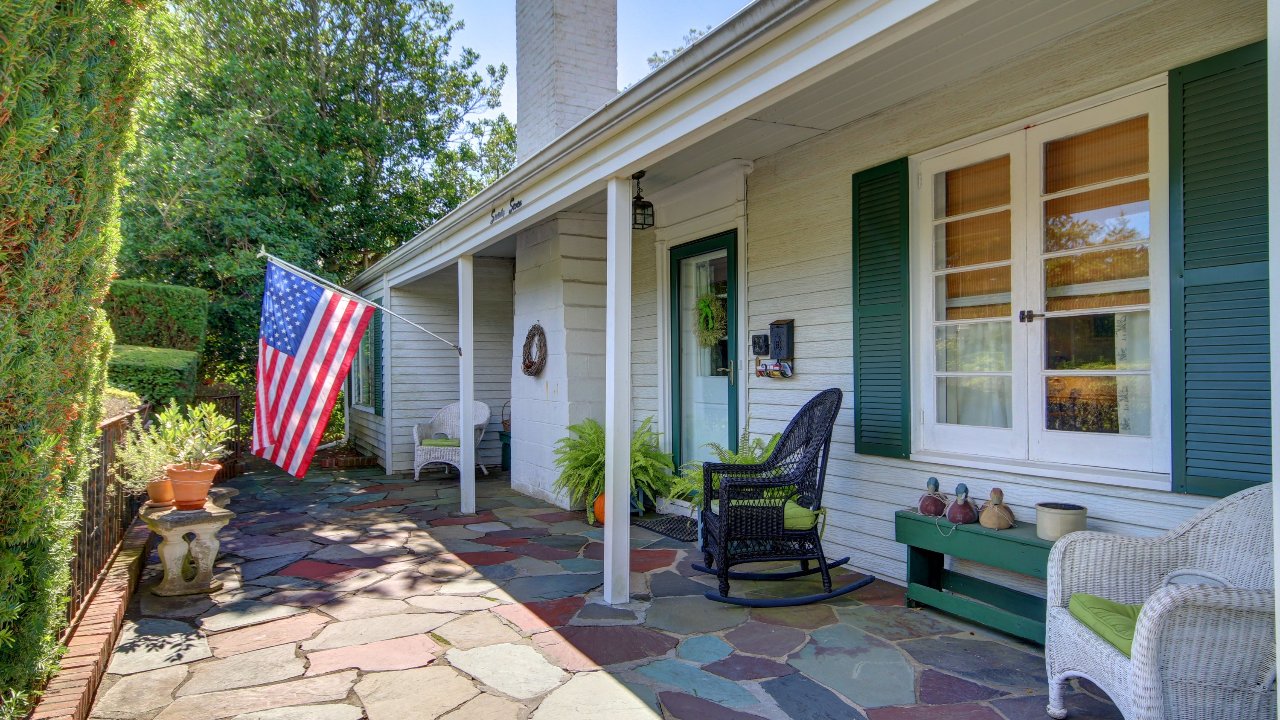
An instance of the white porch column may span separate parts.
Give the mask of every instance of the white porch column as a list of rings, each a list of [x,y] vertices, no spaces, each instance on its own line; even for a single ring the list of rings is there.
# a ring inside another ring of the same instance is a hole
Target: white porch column
[[[1269,247],[1270,338],[1272,474],[1273,494],[1273,539],[1276,557],[1280,557],[1280,532],[1277,532],[1276,518],[1280,518],[1280,494],[1273,489],[1276,482],[1276,451],[1280,446],[1280,334],[1277,330],[1280,325],[1280,0],[1267,0],[1267,75]],[[1280,607],[1277,608],[1276,636],[1280,643]],[[1276,595],[1280,598],[1280,576],[1276,576]]]
[[[609,180],[607,190],[605,390],[606,466],[604,548],[604,600],[611,605],[629,602],[630,550],[629,536],[631,403],[631,270],[632,240],[630,182],[628,178],[615,177]]]
[[[459,366],[459,426],[461,430],[460,513],[476,513],[475,486],[475,468],[476,464],[473,426],[475,355],[474,328],[474,256],[463,255],[458,258],[458,306],[459,344],[462,350]]]

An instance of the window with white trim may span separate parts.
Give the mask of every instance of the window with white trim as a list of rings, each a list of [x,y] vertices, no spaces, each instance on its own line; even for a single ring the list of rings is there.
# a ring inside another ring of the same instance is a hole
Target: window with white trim
[[[1167,149],[1166,91],[1162,86],[955,150],[918,159],[912,228],[913,346],[923,350],[912,359],[917,431],[913,450],[1148,472],[1169,471]]]
[[[369,411],[373,411],[375,403],[375,355],[374,346],[375,340],[374,325],[371,321],[367,326],[356,355],[353,361],[350,376],[350,395],[352,405],[360,407]]]

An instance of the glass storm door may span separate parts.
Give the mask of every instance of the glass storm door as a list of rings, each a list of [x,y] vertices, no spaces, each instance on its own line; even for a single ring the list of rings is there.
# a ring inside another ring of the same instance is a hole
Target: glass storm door
[[[714,443],[736,449],[738,420],[737,387],[740,371],[735,365],[737,350],[735,345],[737,289],[736,232],[731,231],[674,248],[671,252],[670,266],[672,349],[672,450],[677,463],[713,459],[707,444]]]

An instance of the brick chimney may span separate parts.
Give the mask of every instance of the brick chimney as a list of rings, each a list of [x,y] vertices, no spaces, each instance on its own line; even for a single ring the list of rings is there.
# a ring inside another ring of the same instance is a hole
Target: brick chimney
[[[522,162],[617,95],[617,21],[616,0],[516,0],[517,58],[516,71],[518,119],[517,128],[517,161]]]

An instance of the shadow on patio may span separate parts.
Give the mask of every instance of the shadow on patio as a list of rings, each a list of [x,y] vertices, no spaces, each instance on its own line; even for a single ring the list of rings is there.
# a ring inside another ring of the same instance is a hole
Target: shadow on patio
[[[260,464],[229,484],[241,491],[228,507],[239,514],[225,531],[218,569],[225,588],[213,597],[159,598],[146,591],[158,568],[148,568],[91,717],[136,720],[355,720],[572,718],[724,718],[1004,720],[1043,719],[1047,687],[1039,648],[927,611],[903,608],[901,589],[881,581],[830,603],[797,608],[749,610],[710,602],[701,596],[712,581],[691,570],[694,547],[638,528],[632,530],[633,603],[623,608],[600,604],[602,531],[585,524],[581,512],[566,512],[513,492],[501,474],[477,482],[478,516],[456,517],[457,481],[432,475],[417,482],[386,476],[379,470],[314,471],[302,482]],[[1068,697],[1073,719],[1120,717],[1101,692],[1088,688]],[[748,588],[753,594],[805,592],[806,580]]]

